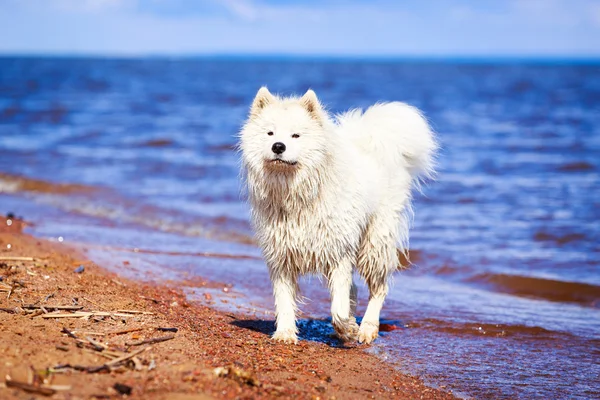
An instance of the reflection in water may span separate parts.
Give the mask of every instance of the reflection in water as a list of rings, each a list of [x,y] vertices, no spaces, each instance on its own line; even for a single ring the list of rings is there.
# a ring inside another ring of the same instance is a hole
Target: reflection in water
[[[268,333],[273,319],[269,280],[247,218],[248,211],[240,191],[235,135],[257,88],[265,84],[275,91],[299,93],[311,86],[334,111],[384,100],[405,100],[424,110],[443,143],[438,181],[417,198],[411,270],[399,273],[382,316],[399,329],[387,331],[370,349],[407,372],[426,377],[429,381],[475,397],[540,398],[600,398],[600,243],[600,157],[600,71],[597,65],[506,64],[433,62],[197,59],[193,60],[41,59],[1,59],[0,69],[0,212],[12,211],[38,224],[30,229],[39,236],[61,237],[86,249],[89,256],[125,275],[152,280],[181,280],[189,296],[219,308],[256,314],[256,326],[247,327]],[[317,278],[304,281],[301,331],[305,338],[335,344],[328,321],[328,293]],[[364,312],[367,291],[361,285],[359,311]]]

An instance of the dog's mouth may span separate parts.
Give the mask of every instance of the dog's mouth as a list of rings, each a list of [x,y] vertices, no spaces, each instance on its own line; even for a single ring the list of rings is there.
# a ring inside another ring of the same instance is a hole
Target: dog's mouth
[[[293,166],[297,164],[297,162],[295,161],[289,161],[278,158],[276,158],[269,161],[269,164],[276,165],[286,165]]]

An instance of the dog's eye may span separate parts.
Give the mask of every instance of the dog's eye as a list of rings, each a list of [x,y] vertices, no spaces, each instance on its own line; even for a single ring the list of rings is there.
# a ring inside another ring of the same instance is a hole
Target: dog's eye
[[[294,134],[293,133],[292,138],[298,138],[301,136],[298,134]]]
[[[268,136],[272,136],[274,133],[271,131],[270,130],[267,134]]]

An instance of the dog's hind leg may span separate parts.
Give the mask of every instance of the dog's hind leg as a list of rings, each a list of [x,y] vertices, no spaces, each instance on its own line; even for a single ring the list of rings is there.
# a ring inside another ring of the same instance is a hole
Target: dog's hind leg
[[[358,302],[357,298],[358,294],[358,289],[353,279],[350,291],[350,313],[351,317],[356,317],[357,306]]]
[[[295,317],[296,307],[296,298],[298,290],[297,279],[286,275],[278,275],[272,277],[274,295],[275,299],[276,315],[276,330],[273,336],[273,340],[282,342],[295,344],[298,342],[296,321]]]
[[[380,312],[388,292],[388,282],[389,278],[398,265],[398,260],[396,246],[396,232],[398,221],[394,216],[380,216],[373,217],[364,233],[359,250],[357,266],[358,271],[365,280],[370,292],[369,302],[358,332],[358,340],[362,343],[370,343],[378,337]]]
[[[353,281],[352,273],[353,269],[352,263],[349,259],[345,259],[329,272],[327,277],[331,296],[331,305],[332,323],[338,337],[344,341],[352,341],[356,340],[358,332],[358,326],[354,314],[356,307],[356,287]]]

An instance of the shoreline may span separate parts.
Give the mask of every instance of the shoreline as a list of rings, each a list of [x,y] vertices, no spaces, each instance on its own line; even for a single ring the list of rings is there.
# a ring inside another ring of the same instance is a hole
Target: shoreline
[[[198,302],[191,302],[176,285],[142,283],[121,277],[88,260],[81,254],[65,245],[36,238],[21,231],[27,224],[14,218],[9,226],[4,217],[0,217],[0,325],[3,335],[0,350],[4,361],[0,366],[0,397],[10,399],[28,398],[32,395],[46,395],[53,399],[74,398],[115,398],[127,393],[134,398],[152,399],[271,398],[344,399],[378,398],[421,399],[454,399],[454,395],[427,386],[419,379],[403,374],[375,356],[364,351],[364,346],[350,345],[341,348],[327,343],[303,340],[296,346],[274,343],[269,338],[274,323],[243,314],[219,312]]]

